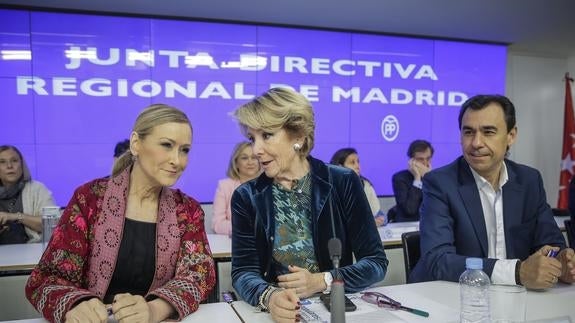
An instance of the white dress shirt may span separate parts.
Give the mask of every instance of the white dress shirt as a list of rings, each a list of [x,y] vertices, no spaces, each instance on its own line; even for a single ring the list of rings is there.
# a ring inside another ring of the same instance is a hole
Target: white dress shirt
[[[502,187],[508,180],[508,175],[505,163],[502,163],[499,179],[499,186],[495,188],[485,179],[472,169],[471,170],[478,188],[485,221],[488,243],[488,258],[498,259],[495,264],[491,277],[492,284],[500,284],[515,285],[515,267],[518,259],[507,259],[505,239],[502,193]]]

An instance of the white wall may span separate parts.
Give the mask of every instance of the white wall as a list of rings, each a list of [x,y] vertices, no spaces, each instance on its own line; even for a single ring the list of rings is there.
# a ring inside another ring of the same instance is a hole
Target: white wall
[[[562,141],[565,89],[563,78],[566,71],[575,76],[575,57],[566,58],[537,56],[530,54],[510,52],[508,56],[506,94],[516,106],[518,133],[518,139],[512,148],[510,158],[515,161],[537,168],[542,174],[549,204],[554,208],[557,204]]]

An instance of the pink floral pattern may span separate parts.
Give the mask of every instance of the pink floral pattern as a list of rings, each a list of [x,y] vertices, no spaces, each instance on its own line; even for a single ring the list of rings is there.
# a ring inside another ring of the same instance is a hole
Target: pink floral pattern
[[[123,214],[125,199],[118,199],[119,195],[113,194],[119,204],[113,206],[113,210],[104,209],[111,206],[105,198],[111,185],[126,192],[128,185],[129,174],[127,171],[110,180],[100,179],[87,183],[78,188],[67,206],[46,250],[37,266],[33,271],[26,285],[26,295],[34,307],[50,322],[62,322],[66,312],[80,300],[95,297],[103,298],[112,275],[119,246],[109,247],[100,233],[119,217],[120,225],[113,231],[121,234],[123,226]],[[162,298],[171,304],[177,312],[176,318],[181,319],[198,309],[199,303],[204,300],[215,284],[215,272],[214,265],[204,228],[204,214],[198,202],[179,191],[165,188],[160,199],[160,210],[158,216],[158,241],[167,239],[169,245],[165,251],[157,243],[156,250],[156,273],[148,295],[153,295]],[[178,227],[179,233],[170,232],[171,222]],[[112,254],[112,262],[103,256]],[[95,262],[99,265],[96,269]]]

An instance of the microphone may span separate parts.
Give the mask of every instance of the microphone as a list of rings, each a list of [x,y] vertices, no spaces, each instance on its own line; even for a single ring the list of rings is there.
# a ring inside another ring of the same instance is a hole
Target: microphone
[[[340,274],[339,273],[339,261],[341,257],[341,251],[342,247],[341,242],[337,237],[332,237],[328,242],[328,247],[329,255],[333,265],[334,269],[336,269],[336,275]],[[337,279],[340,277],[334,277]]]
[[[344,283],[340,276],[339,269],[339,262],[341,258],[342,250],[342,244],[340,239],[336,237],[335,223],[332,202],[331,193],[330,191],[329,204],[332,232],[332,238],[328,240],[328,250],[330,259],[335,270],[335,276],[332,283],[330,294],[330,317],[331,323],[345,323],[345,296]]]

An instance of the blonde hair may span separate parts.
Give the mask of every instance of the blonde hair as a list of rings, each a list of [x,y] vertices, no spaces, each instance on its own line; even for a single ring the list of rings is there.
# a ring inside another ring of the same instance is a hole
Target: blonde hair
[[[315,126],[313,109],[310,103],[302,94],[287,88],[278,88],[271,89],[247,103],[239,107],[233,114],[234,118],[239,122],[242,133],[247,136],[247,128],[262,130],[268,132],[274,133],[282,129],[286,130],[292,136],[301,136],[305,138],[301,148],[298,151],[301,156],[308,156],[314,146],[314,136]]]
[[[22,174],[21,178],[23,182],[27,182],[31,180],[31,175],[29,169],[25,160],[22,154],[19,150],[19,149],[14,146],[10,145],[4,145],[0,146],[0,152],[6,151],[8,150],[12,150],[16,152],[20,159],[21,164]],[[0,179],[0,186],[4,185]]]
[[[241,153],[245,148],[250,147],[251,147],[251,143],[249,142],[244,141],[237,144],[235,146],[229,162],[228,168],[226,174],[228,177],[233,179],[240,180],[240,176],[239,171],[237,165],[237,161]],[[258,163],[258,167],[260,168],[259,161]]]
[[[141,111],[136,120],[132,131],[136,133],[140,139],[143,139],[151,133],[154,127],[168,123],[185,123],[189,125],[193,132],[192,126],[186,114],[182,111],[174,107],[163,104],[153,104]],[[133,165],[133,155],[129,149],[121,155],[114,164],[112,176],[116,176],[124,170],[132,165]]]

